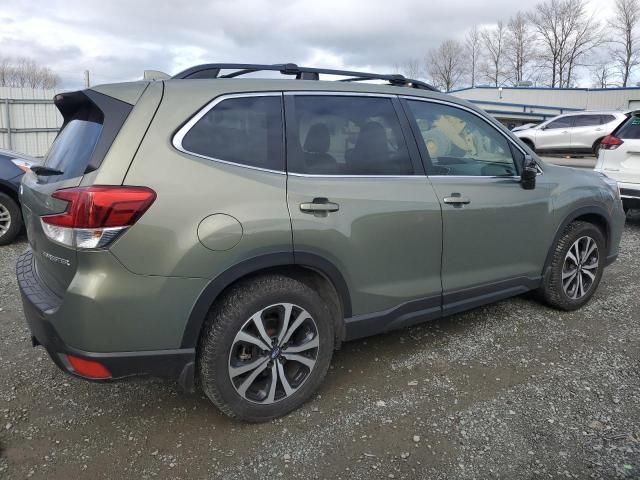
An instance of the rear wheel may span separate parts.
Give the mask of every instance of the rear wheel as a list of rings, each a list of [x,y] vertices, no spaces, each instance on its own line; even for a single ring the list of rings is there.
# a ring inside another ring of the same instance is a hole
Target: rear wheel
[[[525,143],[533,152],[537,151],[535,149],[535,147],[532,141],[528,139],[522,139],[523,143]]]
[[[23,224],[19,206],[11,197],[3,193],[0,193],[0,245],[4,245],[13,241],[20,231]]]
[[[266,421],[283,415],[297,408],[310,398],[325,376],[333,353],[334,343],[333,321],[329,310],[316,292],[298,280],[280,275],[271,275],[254,278],[236,285],[213,307],[200,340],[198,359],[199,378],[204,392],[217,407],[227,415],[251,422]]]
[[[575,310],[586,304],[596,291],[603,272],[606,253],[606,242],[603,234],[599,228],[589,222],[577,221],[570,224],[563,233],[554,248],[550,272],[541,288],[542,297],[549,305],[564,310]]]
[[[599,139],[595,141],[592,147],[592,150],[595,156],[598,157],[599,152],[601,145],[601,143],[602,139]]]

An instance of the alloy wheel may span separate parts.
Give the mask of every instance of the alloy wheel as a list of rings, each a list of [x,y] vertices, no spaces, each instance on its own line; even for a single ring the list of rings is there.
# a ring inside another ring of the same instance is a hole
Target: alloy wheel
[[[576,300],[581,298],[590,290],[594,283],[598,272],[599,260],[599,253],[596,241],[592,238],[588,236],[582,236],[574,242],[566,253],[562,271],[562,282],[564,293],[570,298]]]
[[[7,207],[0,203],[0,237],[4,235],[8,231],[11,226],[11,216],[9,211]]]
[[[246,400],[261,404],[271,404],[288,398],[298,390],[309,377],[316,364],[320,347],[318,330],[315,321],[305,309],[290,303],[282,303],[269,306],[253,314],[243,325],[235,336],[229,353],[228,370],[230,379],[237,393]]]

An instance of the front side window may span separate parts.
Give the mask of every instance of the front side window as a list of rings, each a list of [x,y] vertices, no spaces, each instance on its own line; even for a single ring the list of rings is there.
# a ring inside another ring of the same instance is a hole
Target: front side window
[[[297,132],[289,132],[288,168],[291,172],[308,174],[331,175],[413,175],[413,168],[400,124],[391,100],[386,98],[359,96],[295,95],[293,98],[294,114],[297,126]]]
[[[573,117],[562,117],[548,123],[544,128],[547,130],[554,129],[569,128],[573,126],[574,121]]]
[[[225,99],[208,111],[182,138],[182,148],[188,152],[214,159],[265,169],[284,171],[284,161],[283,134],[281,96],[250,96]]]
[[[512,176],[517,174],[511,150],[507,139],[488,123],[477,116],[465,110],[441,104],[421,101],[407,101],[411,112],[415,119],[430,160],[427,174],[434,175],[479,176]]]
[[[601,124],[601,115],[580,115],[575,118],[574,126],[577,127],[592,126],[596,126]]]

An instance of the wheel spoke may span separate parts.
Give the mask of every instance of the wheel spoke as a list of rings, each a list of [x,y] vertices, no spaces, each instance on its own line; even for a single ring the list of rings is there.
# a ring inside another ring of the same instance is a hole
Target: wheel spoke
[[[277,362],[277,368],[279,376],[280,381],[283,386],[284,389],[287,396],[291,395],[294,391],[286,377],[283,366],[281,362]]]
[[[577,273],[577,269],[573,269],[573,270],[565,272],[563,271],[562,275],[562,279],[565,280],[567,278],[572,277]]]
[[[581,298],[584,294],[584,288],[583,284],[582,275],[578,275],[578,279],[579,295]]]
[[[595,279],[595,275],[591,272],[589,270],[585,270],[583,267],[582,274],[583,274],[589,277],[591,281],[594,281]]]
[[[278,372],[277,365],[278,364],[274,363],[271,368],[271,381],[267,397],[263,402],[269,403],[273,403],[275,400],[275,394],[277,385],[278,377]]]
[[[265,356],[258,359],[250,363],[244,364],[240,366],[235,367],[229,366],[229,373],[232,379],[238,376],[248,372],[261,366],[265,362],[267,362],[269,358]]]
[[[571,247],[567,253],[566,258],[566,259],[570,260],[576,265],[578,265],[579,262],[578,262],[577,258],[572,251],[575,245]]]
[[[312,369],[315,364],[315,360],[312,359],[298,354],[292,354],[285,352],[281,355],[287,359],[287,360],[294,361],[301,363],[306,366],[310,369]]]
[[[299,353],[310,349],[319,347],[319,339],[317,334],[313,339],[301,345],[289,346],[283,352],[289,354],[292,353]]]
[[[238,393],[239,393],[244,397],[246,396],[246,392],[248,388],[252,385],[255,380],[260,373],[265,370],[268,365],[268,361],[264,361],[261,365],[252,372],[242,383],[237,389]]]
[[[572,284],[575,279],[577,275],[577,270],[576,270],[571,277],[570,277],[564,281],[563,286],[565,290],[565,291],[569,289],[570,285]]]
[[[296,330],[300,327],[304,321],[311,318],[307,312],[303,310],[298,316],[292,325],[287,332],[285,336],[282,341],[282,343],[288,342],[291,337]]]
[[[259,338],[249,334],[241,330],[236,337],[235,342],[241,341],[246,343],[250,343],[258,347],[263,350],[268,350],[272,347]]]
[[[280,332],[278,336],[278,344],[282,344],[283,339],[287,332],[289,325],[290,319],[292,314],[293,304],[283,304],[285,310],[283,319],[283,323]]]
[[[584,264],[590,257],[593,252],[596,251],[597,247],[597,244],[594,242],[593,241],[590,247],[586,252],[582,260]]]
[[[262,310],[252,316],[251,319],[258,331],[262,339],[270,348],[271,342],[271,338],[267,334],[265,330],[264,325],[262,321]]]

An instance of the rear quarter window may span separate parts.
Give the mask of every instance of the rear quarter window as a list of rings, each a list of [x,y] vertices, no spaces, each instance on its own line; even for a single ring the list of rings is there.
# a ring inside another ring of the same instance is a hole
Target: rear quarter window
[[[284,171],[284,142],[282,112],[282,102],[280,94],[270,96],[250,96],[225,99],[216,104],[200,118],[183,136],[179,146],[181,150],[214,160],[219,160],[247,166],[279,171]]]

